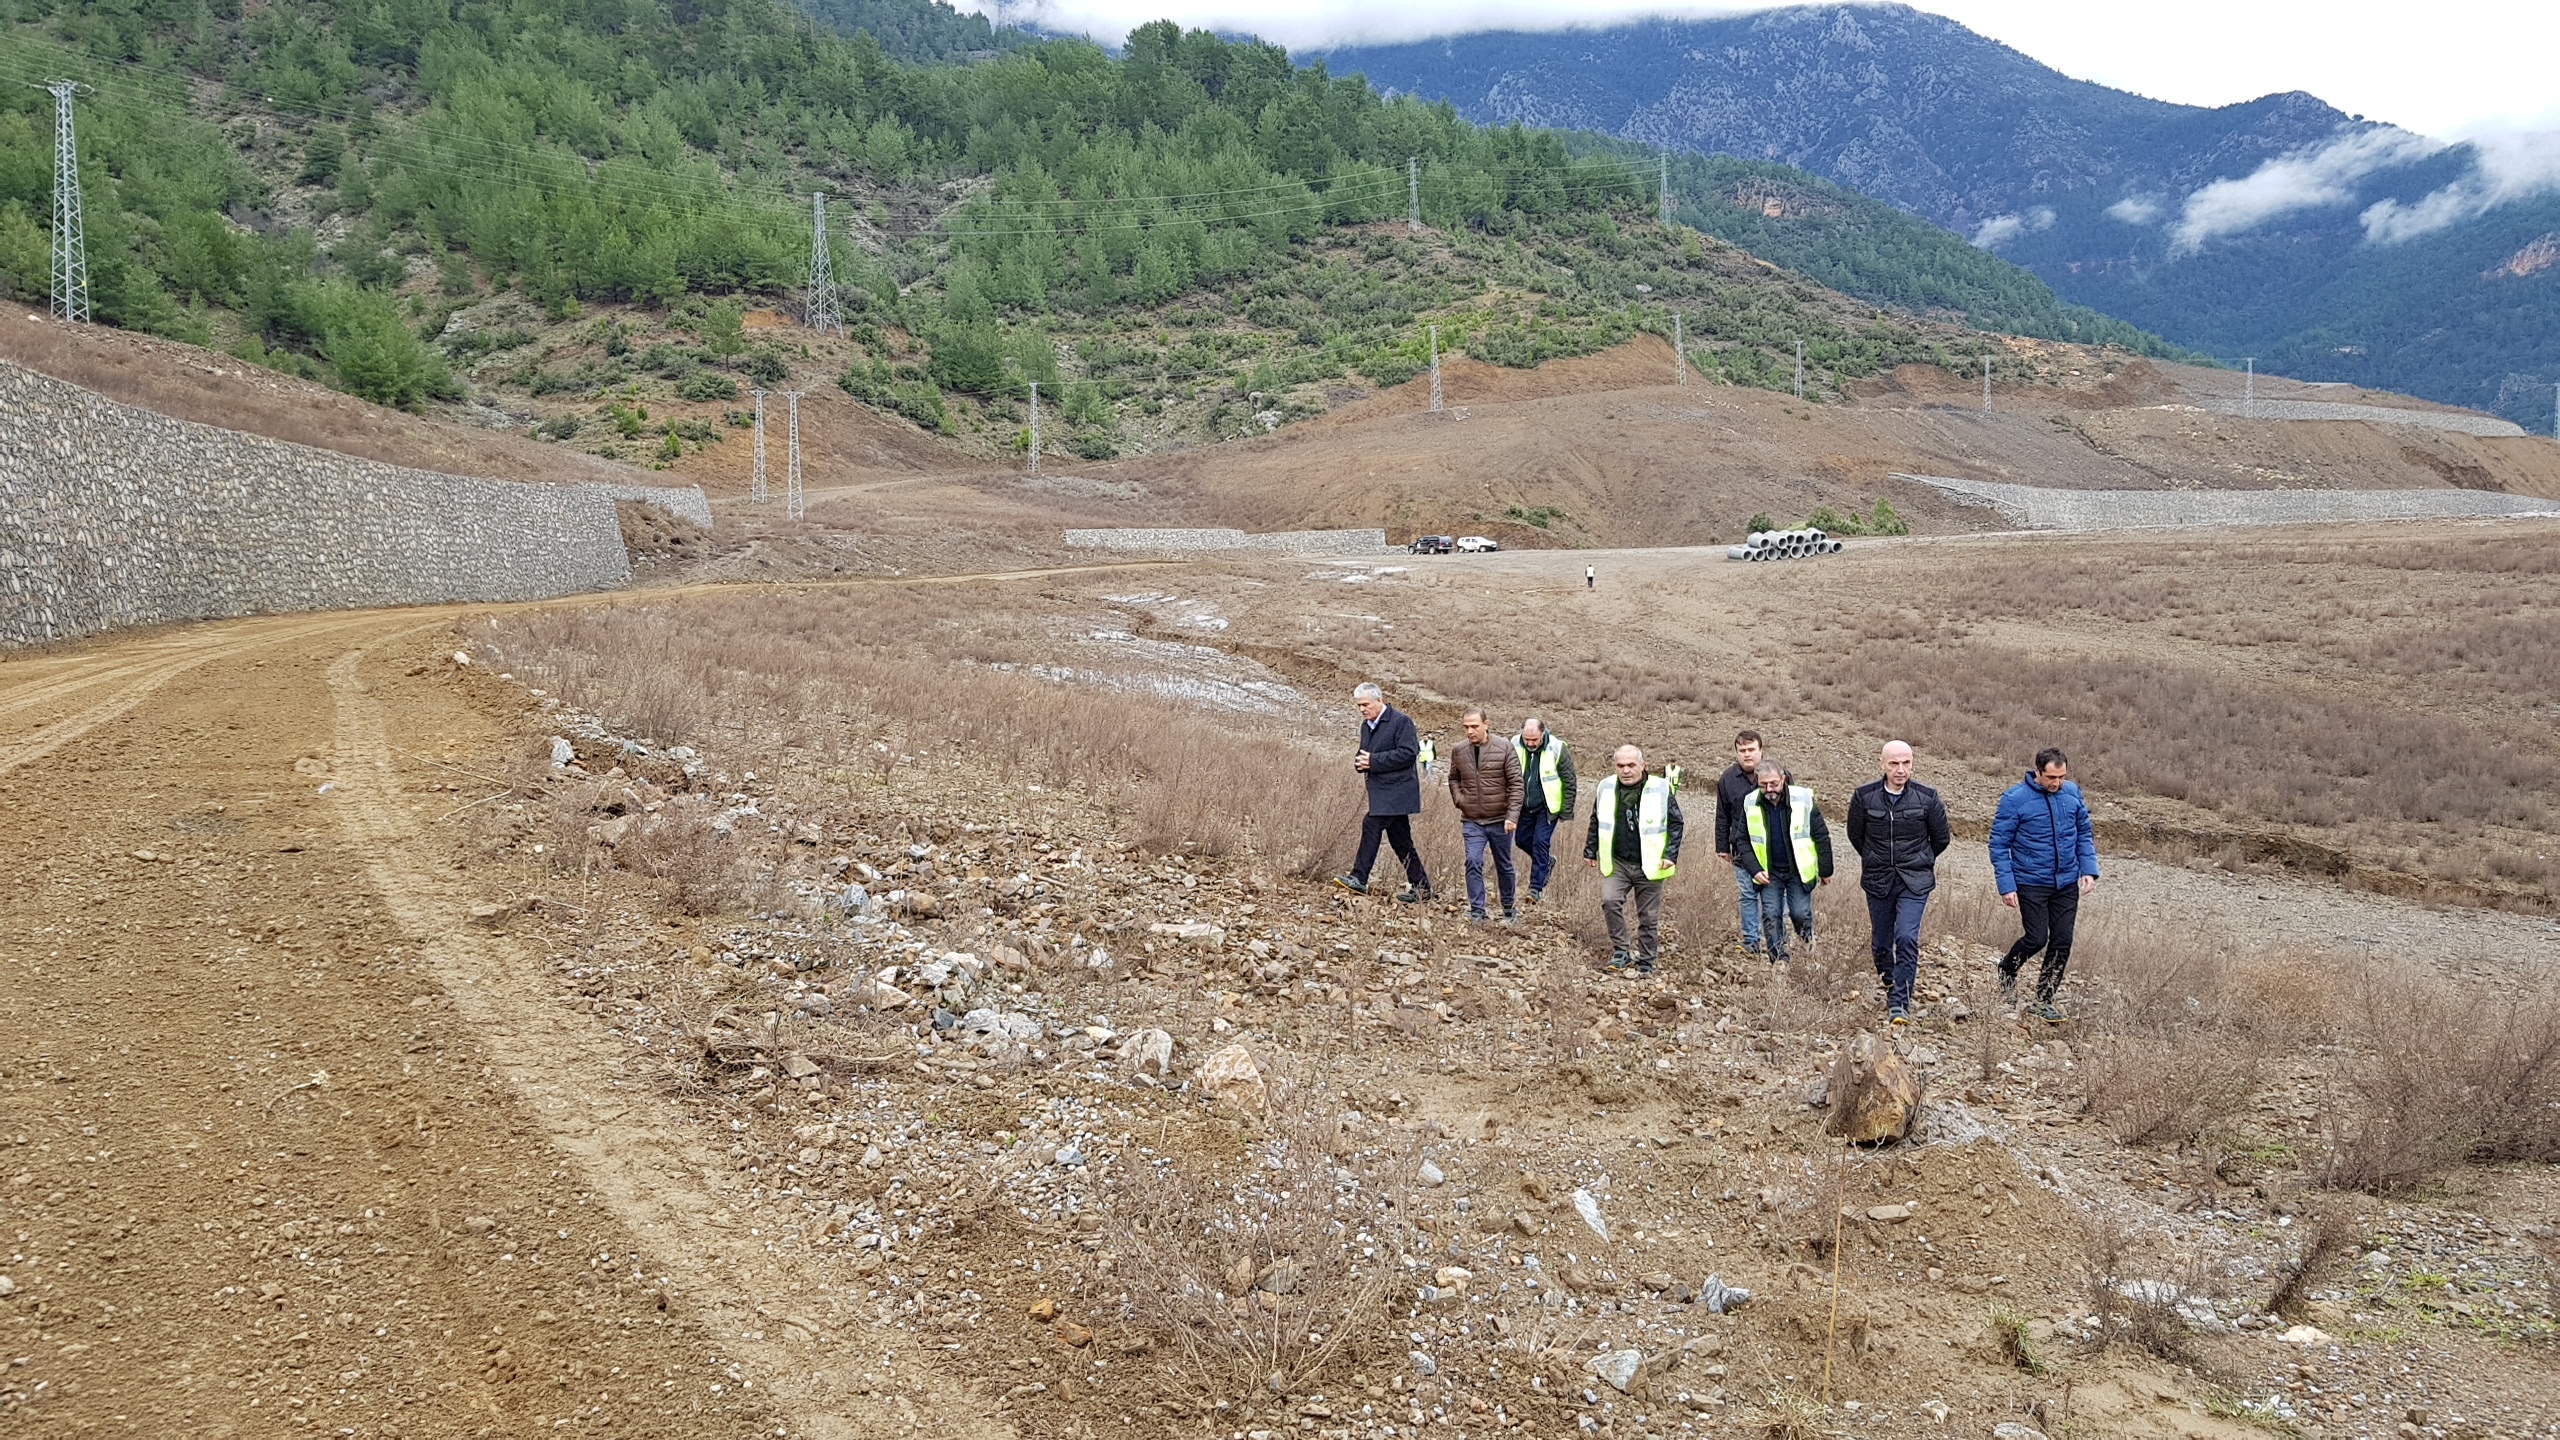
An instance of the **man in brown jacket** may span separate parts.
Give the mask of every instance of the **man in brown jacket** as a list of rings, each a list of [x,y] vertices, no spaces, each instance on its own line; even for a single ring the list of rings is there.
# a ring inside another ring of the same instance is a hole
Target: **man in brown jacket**
[[[1470,923],[1480,924],[1488,921],[1484,865],[1489,850],[1498,874],[1504,924],[1516,924],[1516,873],[1510,837],[1517,827],[1524,796],[1523,778],[1518,756],[1508,742],[1493,740],[1484,712],[1470,708],[1462,718],[1465,740],[1453,749],[1447,765],[1450,796],[1461,817],[1465,849]]]

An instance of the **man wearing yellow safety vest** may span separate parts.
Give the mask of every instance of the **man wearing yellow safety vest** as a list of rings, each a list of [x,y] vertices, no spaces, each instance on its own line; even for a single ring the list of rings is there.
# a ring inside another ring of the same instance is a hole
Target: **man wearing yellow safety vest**
[[[1789,923],[1810,954],[1814,945],[1812,888],[1828,882],[1835,871],[1831,836],[1810,788],[1791,784],[1792,778],[1779,765],[1764,759],[1757,768],[1757,790],[1743,802],[1748,861],[1761,913],[1761,927],[1771,964],[1787,962]]]
[[[1670,776],[1647,776],[1641,749],[1631,744],[1619,746],[1613,757],[1614,773],[1599,782],[1584,857],[1602,876],[1602,909],[1613,949],[1611,969],[1633,967],[1642,975],[1652,975],[1658,959],[1659,910],[1663,883],[1674,873],[1684,831],[1684,822]],[[1630,895],[1635,899],[1639,925],[1634,950],[1630,952],[1624,909]]]
[[[1578,791],[1575,764],[1563,738],[1550,734],[1537,716],[1524,719],[1521,732],[1511,743],[1520,761],[1525,789],[1514,844],[1530,856],[1528,902],[1538,904],[1553,874],[1552,837],[1556,827],[1570,817]]]

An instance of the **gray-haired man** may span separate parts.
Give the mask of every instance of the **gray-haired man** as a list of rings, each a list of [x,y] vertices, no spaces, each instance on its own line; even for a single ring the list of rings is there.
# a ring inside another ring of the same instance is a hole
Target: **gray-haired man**
[[[1354,867],[1334,883],[1365,895],[1382,838],[1405,863],[1409,884],[1397,898],[1410,904],[1431,899],[1431,883],[1411,834],[1411,819],[1422,810],[1418,762],[1421,742],[1411,719],[1384,702],[1382,689],[1372,682],[1356,686],[1353,699],[1363,718],[1353,766],[1364,777],[1368,801]]]

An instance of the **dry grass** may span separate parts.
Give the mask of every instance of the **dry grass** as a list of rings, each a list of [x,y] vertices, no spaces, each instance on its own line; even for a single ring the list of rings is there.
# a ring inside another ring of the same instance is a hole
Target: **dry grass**
[[[2079,1071],[2093,1112],[2108,1123],[2121,1142],[2131,1145],[2184,1144],[2246,1109],[2261,1084],[2261,1057],[2253,1046],[2233,1043],[2227,1036],[2190,1027],[2139,1032],[2118,1032],[2083,1048]]]
[[[2330,1187],[2387,1195],[2418,1188],[2468,1161],[2560,1161],[2560,995],[2549,990],[2467,985],[2408,967],[2369,966],[2356,978],[2347,1057],[2339,1068],[2322,1119],[2325,1143],[2318,1176]]]
[[[1169,1160],[1127,1172],[1106,1216],[1107,1243],[1144,1329],[1161,1338],[1211,1394],[1227,1398],[1262,1389],[1300,1392],[1336,1363],[1359,1363],[1382,1344],[1389,1296],[1400,1284],[1396,1258],[1409,1238],[1400,1229],[1399,1180],[1413,1169],[1407,1154],[1353,1162],[1329,1154],[1330,1126],[1291,1101],[1285,1085],[1270,1132],[1229,1163]]]

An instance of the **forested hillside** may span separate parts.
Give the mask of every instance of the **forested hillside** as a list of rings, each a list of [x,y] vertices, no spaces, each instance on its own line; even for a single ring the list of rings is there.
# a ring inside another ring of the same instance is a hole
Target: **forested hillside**
[[[1912,359],[1976,366],[1992,337],[1854,302],[1654,218],[1654,166],[1645,156],[1575,152],[1555,133],[1470,126],[1446,106],[1380,99],[1363,81],[1292,66],[1282,50],[1148,25],[1117,60],[1082,42],[1044,42],[958,67],[901,64],[867,33],[844,39],[769,0],[495,0],[456,10],[427,0],[285,0],[248,11],[219,0],[135,0],[120,8],[16,0],[1,48],[0,144],[0,281],[21,297],[43,293],[51,102],[25,81],[78,78],[89,241],[99,319],[208,343],[387,402],[414,406],[474,391],[508,404],[564,395],[664,459],[717,438],[708,424],[635,429],[650,396],[714,405],[822,362],[845,389],[945,432],[1008,437],[1027,382],[1059,386],[1061,442],[1097,456],[1124,445],[1134,416],[1150,445],[1241,432],[1322,408],[1328,380],[1401,381],[1426,362],[1428,322],[1448,346],[1509,366],[1595,349],[1681,314],[1701,369],[1731,383],[1789,385],[1800,340],[1813,393]],[[810,191],[828,191],[851,344],[815,347],[741,320],[791,301],[807,276]],[[1411,157],[1426,231],[1404,226]],[[581,429],[571,414],[543,422],[563,438]]]

